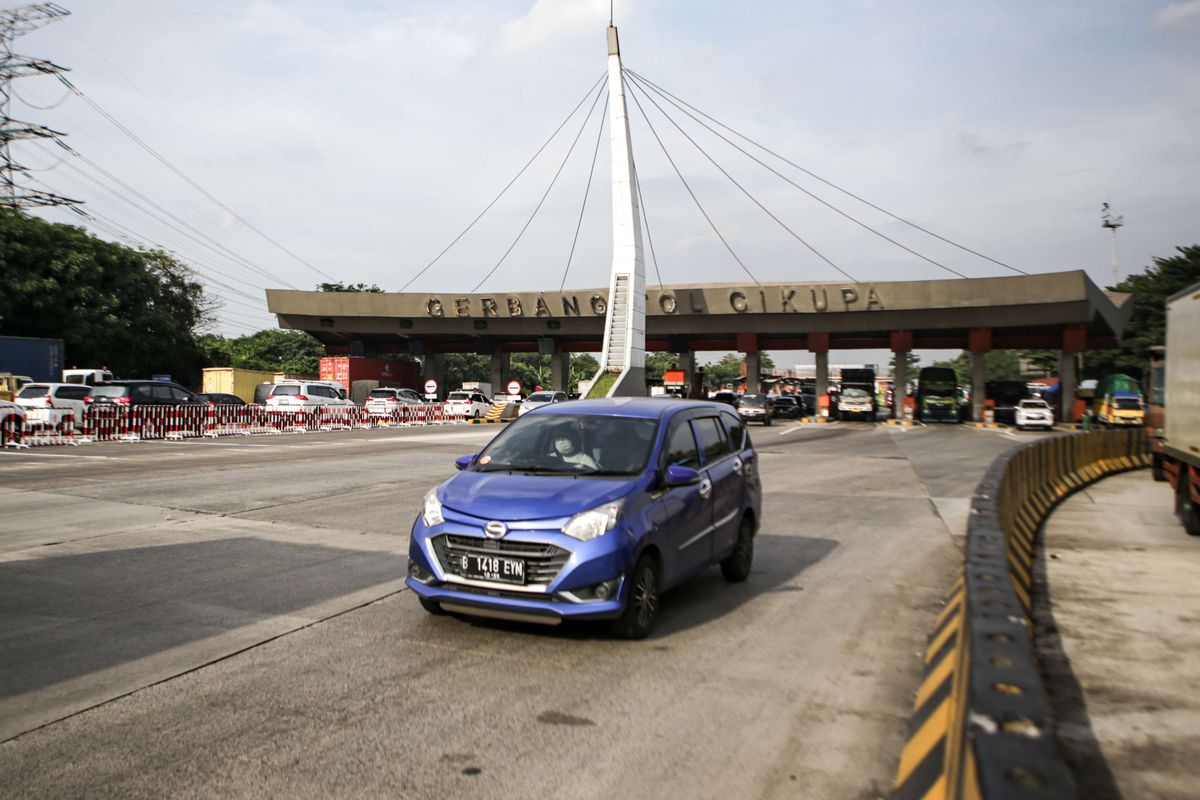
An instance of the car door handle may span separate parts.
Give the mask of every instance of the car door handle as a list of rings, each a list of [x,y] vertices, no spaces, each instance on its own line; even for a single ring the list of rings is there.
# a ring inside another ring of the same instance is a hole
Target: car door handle
[[[699,485],[699,493],[701,497],[706,498],[711,494],[712,488],[712,483],[708,478],[704,478]]]
[[[742,469],[743,463],[740,458],[735,458],[733,464],[732,468],[735,473],[740,473]]]

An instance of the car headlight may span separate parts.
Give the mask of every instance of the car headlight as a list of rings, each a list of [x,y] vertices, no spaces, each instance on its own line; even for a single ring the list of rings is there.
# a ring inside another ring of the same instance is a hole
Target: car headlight
[[[439,500],[436,493],[436,487],[427,493],[424,498],[422,517],[424,522],[427,526],[431,526],[441,524],[445,521],[442,512],[442,505]]]
[[[620,499],[580,513],[573,516],[562,529],[563,533],[581,541],[588,541],[596,538],[613,529],[617,522],[624,500]]]

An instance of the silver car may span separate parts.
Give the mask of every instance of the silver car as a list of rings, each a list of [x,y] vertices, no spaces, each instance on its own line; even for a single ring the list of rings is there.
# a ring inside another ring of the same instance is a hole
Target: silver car
[[[517,414],[522,415],[536,408],[554,403],[566,402],[568,398],[566,393],[561,391],[539,391],[531,394],[523,401]]]

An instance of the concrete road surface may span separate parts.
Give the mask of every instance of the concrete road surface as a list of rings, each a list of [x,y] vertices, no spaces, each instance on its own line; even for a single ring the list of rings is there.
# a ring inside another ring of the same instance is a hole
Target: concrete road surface
[[[715,568],[667,595],[658,632],[645,642],[616,641],[600,626],[536,627],[428,616],[401,584],[409,529],[423,492],[452,473],[454,455],[477,451],[496,427],[316,434],[197,442],[121,444],[0,454],[0,780],[5,797],[432,797],[877,797],[890,787],[919,673],[919,653],[959,559],[967,497],[993,457],[1028,436],[954,427],[901,429],[863,423],[754,429],[767,494],[754,572],[745,584],[726,585]]]

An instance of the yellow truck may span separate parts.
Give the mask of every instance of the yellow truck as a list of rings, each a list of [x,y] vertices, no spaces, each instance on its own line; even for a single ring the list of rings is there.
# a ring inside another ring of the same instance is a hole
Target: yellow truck
[[[34,381],[31,377],[23,375],[15,375],[11,373],[4,372],[0,372],[0,400],[14,401],[18,391],[26,384]]]
[[[222,393],[235,395],[248,403],[255,403],[255,388],[260,384],[276,383],[276,373],[228,367],[217,367],[202,369],[202,393]]]

